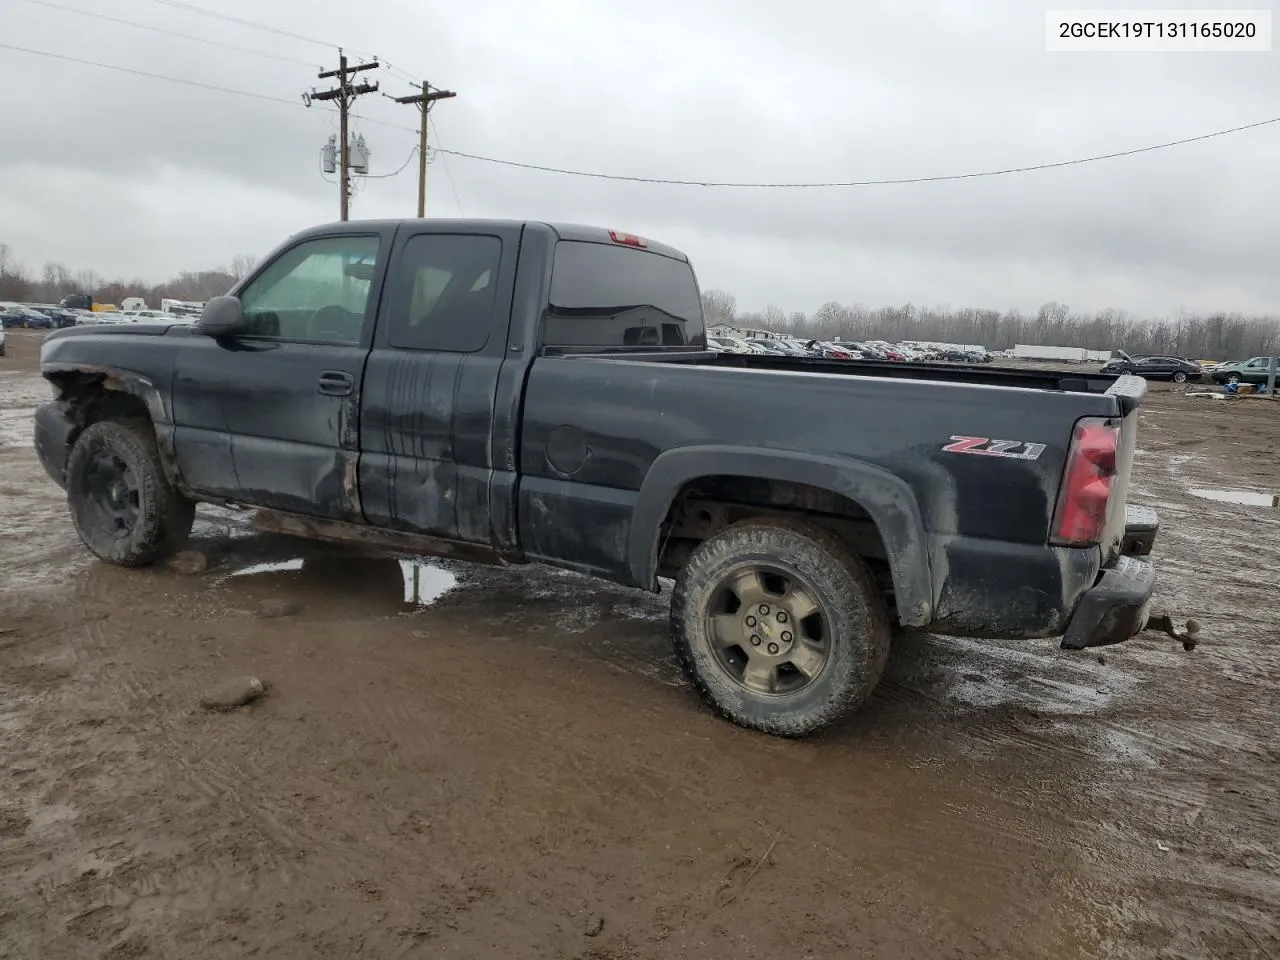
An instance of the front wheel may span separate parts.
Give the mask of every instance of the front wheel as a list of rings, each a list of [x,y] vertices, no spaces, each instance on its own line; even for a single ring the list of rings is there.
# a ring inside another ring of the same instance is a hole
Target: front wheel
[[[1187,374],[1183,371],[1175,371],[1172,377],[1173,381],[1180,384],[1187,382]]]
[[[718,714],[737,724],[771,734],[792,737],[813,733],[863,705],[885,671],[891,630],[884,600],[863,560],[851,554],[837,536],[808,522],[757,518],[737,523],[699,544],[678,576],[673,593],[670,622],[675,650],[685,672],[698,693]]]
[[[1241,376],[1237,373],[1231,373],[1227,378],[1226,382],[1229,384],[1239,384],[1241,381]]]
[[[141,567],[161,560],[180,549],[190,533],[194,517],[194,503],[173,489],[164,474],[151,425],[145,421],[101,421],[87,427],[75,442],[68,461],[67,478],[68,503],[75,528],[83,543],[100,559],[120,566]]]

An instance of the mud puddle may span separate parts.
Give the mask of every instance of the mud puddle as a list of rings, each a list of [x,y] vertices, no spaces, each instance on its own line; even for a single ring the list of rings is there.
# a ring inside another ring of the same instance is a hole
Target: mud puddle
[[[228,573],[221,582],[235,579],[268,577],[277,574],[297,574],[294,580],[313,589],[348,588],[354,572],[356,582],[366,583],[370,575],[388,580],[387,594],[394,586],[401,586],[403,605],[410,608],[431,606],[458,587],[459,580],[456,574],[434,563],[421,559],[398,559],[355,557],[342,559],[294,557],[286,560],[256,563]],[[376,574],[355,569],[366,564],[371,565]]]
[[[1193,496],[1203,499],[1219,502],[1242,505],[1273,508],[1280,507],[1280,495],[1251,491],[1242,491],[1203,489],[1192,489],[1187,491]]]

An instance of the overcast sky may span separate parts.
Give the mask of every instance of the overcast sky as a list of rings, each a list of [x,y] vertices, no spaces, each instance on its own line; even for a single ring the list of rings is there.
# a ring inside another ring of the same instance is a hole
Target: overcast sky
[[[32,270],[49,261],[148,281],[226,263],[238,253],[263,254],[295,230],[338,217],[337,188],[321,178],[318,151],[335,124],[333,114],[299,100],[337,56],[319,45],[196,14],[191,4],[382,57],[403,72],[459,93],[432,111],[441,147],[515,161],[624,175],[709,181],[797,182],[934,176],[1064,160],[1186,137],[1279,115],[1280,54],[1081,54],[1044,51],[1044,7],[1024,0],[800,0],[787,6],[772,0],[475,0],[466,4],[441,0],[56,0],[59,4],[272,54],[284,61],[162,35],[23,0],[0,0],[1,42],[282,98],[276,104],[0,49],[0,61],[10,79],[0,163],[0,239]],[[430,168],[428,215],[513,217],[593,223],[653,236],[689,252],[703,284],[735,293],[741,309],[813,310],[826,301],[1033,309],[1051,298],[1083,311],[1110,306],[1146,315],[1214,309],[1280,313],[1280,273],[1274,261],[1280,210],[1279,124],[1172,149],[1063,169],[943,183],[806,190],[737,189],[610,182],[515,169],[458,157],[435,159]],[[395,172],[416,144],[416,111],[375,94],[357,102],[375,173]],[[416,163],[397,176],[362,183],[352,218],[414,215]],[[378,70],[384,93],[411,93],[407,82]]]

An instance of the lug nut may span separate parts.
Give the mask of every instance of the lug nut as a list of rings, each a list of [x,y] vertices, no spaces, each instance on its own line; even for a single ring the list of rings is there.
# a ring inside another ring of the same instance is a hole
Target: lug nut
[[[756,618],[753,616],[746,616],[745,622],[748,627],[752,627],[756,626],[757,622]]]
[[[781,635],[782,642],[789,643],[793,640],[793,636],[790,631],[783,631]]]
[[[767,647],[768,653],[772,655],[776,655],[779,651],[778,644],[770,642]]]
[[[779,611],[777,614],[777,619],[779,623],[787,623],[788,617],[785,611]]]
[[[761,638],[757,635],[751,635],[750,641],[753,646],[760,646],[761,642]]]
[[[767,616],[770,612],[770,608],[768,604],[762,603],[758,608],[761,615]]]

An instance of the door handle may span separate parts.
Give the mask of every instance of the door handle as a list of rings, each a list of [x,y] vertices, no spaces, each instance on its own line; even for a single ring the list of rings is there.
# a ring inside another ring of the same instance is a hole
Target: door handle
[[[339,371],[323,371],[319,376],[317,383],[317,391],[322,394],[336,396],[349,396],[353,391],[354,379],[351,374]]]

